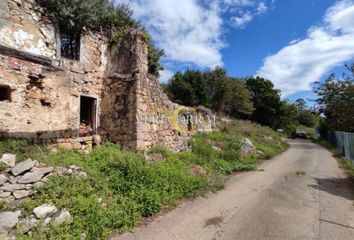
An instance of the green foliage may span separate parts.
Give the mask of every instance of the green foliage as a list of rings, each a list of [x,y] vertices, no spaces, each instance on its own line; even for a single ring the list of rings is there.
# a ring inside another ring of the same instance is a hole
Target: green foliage
[[[247,171],[255,169],[257,161],[257,156],[240,157],[239,153],[240,143],[244,137],[250,138],[253,143],[267,155],[271,152],[271,156],[286,149],[286,145],[281,142],[279,135],[270,129],[245,121],[236,121],[231,124],[220,126],[224,130],[194,136],[191,142],[193,151],[189,152],[174,153],[163,147],[155,147],[150,149],[150,153],[160,153],[165,157],[164,161],[147,161],[142,154],[122,150],[116,145],[108,143],[94,150],[89,154],[80,154],[73,151],[63,150],[52,153],[46,145],[33,145],[24,140],[14,140],[0,141],[0,149],[10,149],[6,152],[18,153],[23,158],[29,157],[54,166],[66,166],[74,164],[81,167],[89,175],[83,179],[70,176],[52,177],[44,186],[37,191],[32,199],[26,201],[22,207],[23,216],[29,216],[32,212],[33,208],[44,203],[53,203],[60,209],[66,208],[73,216],[73,222],[59,226],[51,225],[47,227],[41,226],[32,231],[32,239],[80,239],[84,237],[88,239],[105,239],[111,231],[122,232],[132,230],[142,217],[147,217],[159,212],[163,207],[173,206],[181,199],[189,196],[194,197],[209,191],[216,191],[222,188],[227,175],[235,171]],[[272,140],[263,141],[266,136],[271,136]],[[18,236],[18,239],[31,239],[25,236]],[[46,151],[37,151],[39,146]],[[0,205],[2,209],[8,207]]]
[[[161,50],[156,48],[147,32],[144,29],[141,24],[132,17],[133,12],[127,4],[121,4],[115,5],[113,1],[107,0],[37,0],[38,3],[45,9],[47,14],[52,17],[58,22],[61,32],[69,35],[74,39],[81,35],[84,30],[96,31],[106,34],[109,38],[111,42],[118,42],[126,33],[129,29],[139,29],[145,37],[148,44],[148,67],[149,73],[158,76],[160,70],[164,69],[163,68],[160,63],[160,59],[165,53]]]
[[[238,79],[234,78],[229,78],[230,84],[231,85],[229,94],[230,96],[227,100],[224,108],[224,112],[228,115],[233,117],[242,119],[247,118],[253,114],[254,110],[253,103],[250,99],[250,93],[245,83],[242,81]]]
[[[164,69],[160,62],[160,58],[164,56],[165,54],[163,50],[156,48],[153,44],[151,40],[148,43],[148,72],[153,75],[155,76],[159,76],[159,71]]]
[[[297,127],[299,124],[298,119],[300,112],[300,111],[295,104],[291,104],[286,102],[282,102],[281,105],[279,112],[280,112],[279,117],[279,122],[277,127],[282,128],[284,129],[285,133],[290,134],[294,131],[295,131]]]
[[[319,123],[319,116],[312,112],[308,110],[301,110],[297,118],[298,121],[300,125],[302,125],[311,128],[317,127]]]
[[[31,158],[39,160],[44,160],[45,156],[45,155],[50,154],[50,150],[47,145],[39,144],[35,145],[28,140],[24,139],[0,139],[0,156],[5,153],[9,153],[16,154],[16,158],[17,162],[22,161],[26,159]]]
[[[253,120],[263,125],[272,126],[270,127],[275,128],[279,123],[279,119],[281,115],[281,110],[282,104],[280,98],[280,91],[275,89],[273,83],[269,80],[258,77],[254,78],[249,78],[245,81],[248,88],[251,93],[251,97],[255,110],[252,116],[252,120]]]
[[[354,62],[351,67],[347,68],[351,72],[352,76],[348,76],[344,75],[344,78],[339,80],[334,78],[336,77],[332,74],[324,83],[318,83],[314,91],[315,93],[319,95],[319,98],[316,100],[318,104],[319,112],[324,114],[326,116],[324,125],[327,127],[327,130],[345,131],[350,132],[354,132],[354,83]]]
[[[228,77],[225,69],[217,67],[213,70],[203,72],[196,70],[187,69],[184,73],[176,72],[172,79],[170,81],[164,88],[171,100],[184,105],[191,106],[196,106],[203,105],[219,113],[226,114],[233,117],[246,118],[252,114],[253,110],[253,105],[249,98],[250,98],[250,94],[245,84],[242,80]]]

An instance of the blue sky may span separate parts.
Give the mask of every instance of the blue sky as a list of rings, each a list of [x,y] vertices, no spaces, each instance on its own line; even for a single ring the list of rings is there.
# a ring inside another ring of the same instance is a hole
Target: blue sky
[[[133,8],[135,17],[139,19],[147,28],[151,34],[157,46],[165,50],[167,56],[162,60],[167,69],[162,74],[160,81],[167,81],[175,71],[190,68],[206,69],[221,66],[225,67],[231,76],[241,77],[259,75],[272,80],[276,87],[282,90],[282,96],[291,100],[295,100],[300,97],[307,99],[315,98],[311,90],[313,82],[325,79],[332,72],[342,73],[344,62],[354,61],[354,0],[202,0],[115,0],[119,3],[127,3]]]

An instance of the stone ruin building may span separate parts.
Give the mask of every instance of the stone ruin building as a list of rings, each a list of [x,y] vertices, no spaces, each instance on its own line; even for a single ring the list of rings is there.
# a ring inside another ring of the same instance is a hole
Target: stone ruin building
[[[80,150],[89,150],[93,144],[106,140],[119,144],[126,148],[143,150],[155,145],[162,145],[176,151],[186,149],[190,133],[176,128],[172,121],[156,121],[145,116],[157,114],[170,118],[180,106],[169,101],[161,89],[157,78],[148,74],[147,45],[139,31],[131,31],[118,42],[110,45],[104,36],[94,32],[84,32],[79,39],[74,40],[61,33],[56,24],[45,16],[43,9],[39,8],[34,0],[0,0],[0,136],[4,137],[25,138],[48,142],[60,148],[72,148]],[[198,108],[205,118],[211,114],[206,109]],[[191,129],[191,122],[187,122],[182,128]],[[210,123],[196,128],[210,129]]]

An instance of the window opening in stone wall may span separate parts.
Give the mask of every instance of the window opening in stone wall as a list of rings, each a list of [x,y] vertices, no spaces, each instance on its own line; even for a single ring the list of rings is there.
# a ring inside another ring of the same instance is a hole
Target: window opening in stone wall
[[[60,39],[61,53],[61,57],[73,60],[80,60],[80,37],[81,37],[80,33],[74,33],[66,32],[61,29],[60,32]]]
[[[11,88],[8,86],[4,85],[0,85],[0,101],[7,101],[11,102]]]
[[[96,113],[97,99],[91,97],[81,96],[80,99],[80,120],[79,133],[80,137],[90,136],[94,134],[95,134],[96,128]]]

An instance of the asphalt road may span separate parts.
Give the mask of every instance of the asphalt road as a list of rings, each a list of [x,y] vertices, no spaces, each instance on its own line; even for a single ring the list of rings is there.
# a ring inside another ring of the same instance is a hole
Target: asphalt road
[[[354,240],[354,184],[344,173],[330,153],[322,147],[308,141],[294,140],[289,140],[290,149],[276,158],[265,162],[258,167],[259,171],[239,174],[232,177],[227,183],[225,189],[219,192],[184,203],[179,207],[156,219],[149,224],[137,229],[135,233],[129,233],[110,237],[115,240],[125,239],[158,240],[185,240],[189,239],[202,240],[296,240]]]

